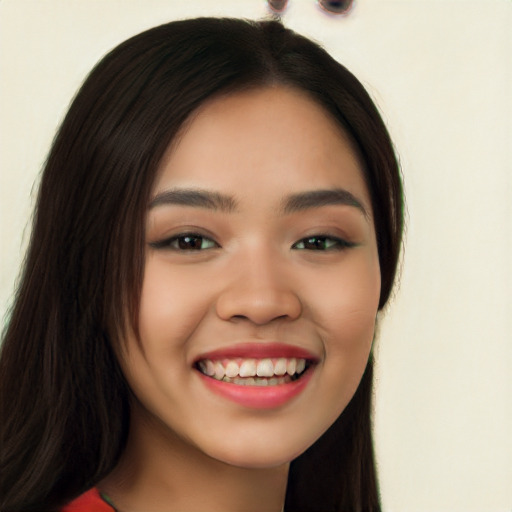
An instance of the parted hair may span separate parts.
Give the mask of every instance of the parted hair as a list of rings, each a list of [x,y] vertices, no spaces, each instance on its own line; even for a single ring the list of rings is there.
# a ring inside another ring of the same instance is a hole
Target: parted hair
[[[401,245],[403,210],[400,171],[390,138],[378,110],[359,81],[318,45],[273,21],[252,21],[218,18],[202,18],[166,23],[131,38],[112,50],[95,66],[76,95],[58,131],[43,170],[28,249],[3,337],[0,361],[0,511],[54,511],[103,479],[115,466],[126,443],[130,417],[130,391],[115,356],[128,320],[136,330],[144,264],[144,227],[149,197],[162,156],[189,118],[206,100],[240,90],[277,84],[300,89],[325,108],[347,134],[360,158],[374,213],[382,283],[379,309],[385,306],[393,287]],[[371,428],[372,364],[371,356],[356,394],[333,426],[308,450],[291,463],[284,510],[291,512],[375,512],[380,510]]]

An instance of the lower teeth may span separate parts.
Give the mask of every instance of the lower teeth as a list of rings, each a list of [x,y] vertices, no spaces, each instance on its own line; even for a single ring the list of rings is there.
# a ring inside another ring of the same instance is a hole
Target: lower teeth
[[[238,377],[232,378],[226,376],[221,379],[224,383],[225,382],[241,385],[254,386],[271,386],[285,384],[291,382],[296,379],[293,379],[289,376],[268,378],[260,377],[252,377],[242,378]]]

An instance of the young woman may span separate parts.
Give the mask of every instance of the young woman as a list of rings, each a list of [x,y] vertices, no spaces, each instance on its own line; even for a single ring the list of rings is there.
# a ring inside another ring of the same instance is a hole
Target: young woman
[[[30,245],[9,325],[5,331],[0,365],[2,445],[1,511],[10,511],[253,511],[378,511],[379,503],[371,436],[372,345],[377,312],[385,306],[393,286],[401,242],[402,201],[399,171],[390,138],[374,104],[357,79],[316,45],[273,21],[257,22],[206,18],[168,23],[135,36],[112,51],[94,69],[75,98],[55,140],[42,178]]]

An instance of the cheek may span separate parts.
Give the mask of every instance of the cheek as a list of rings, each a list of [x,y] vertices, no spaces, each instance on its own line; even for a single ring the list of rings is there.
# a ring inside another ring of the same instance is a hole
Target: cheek
[[[377,258],[371,258],[366,261],[362,260],[338,273],[338,278],[323,282],[322,293],[315,294],[316,319],[322,339],[325,356],[322,370],[325,376],[323,393],[325,406],[329,399],[334,406],[332,416],[334,420],[348,403],[355,392],[366,367],[374,336],[376,319],[380,294],[380,272]]]
[[[207,290],[204,285],[205,280],[190,279],[187,271],[173,272],[165,262],[149,256],[146,266],[139,313],[141,339],[148,343],[165,340],[167,345],[179,345],[183,344],[208,309],[209,303]],[[198,281],[202,286],[194,286]]]
[[[191,377],[187,342],[208,310],[210,302],[204,286],[192,286],[196,281],[185,271],[175,272],[164,258],[147,256],[139,312],[139,338],[132,333],[128,338],[125,351],[120,358],[123,370],[131,388],[142,404],[156,416],[160,418],[162,410],[181,410],[182,405],[173,391],[178,386],[187,386]]]
[[[342,350],[364,350],[372,344],[374,329],[380,294],[380,272],[377,258],[373,258],[347,267],[338,273],[336,278],[327,280],[321,286],[317,286],[317,291],[314,302],[317,306],[317,322],[325,337],[325,346],[326,352]]]

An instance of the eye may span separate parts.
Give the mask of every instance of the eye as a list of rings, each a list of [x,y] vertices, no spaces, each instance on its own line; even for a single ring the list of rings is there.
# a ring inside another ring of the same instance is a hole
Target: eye
[[[354,244],[345,240],[339,238],[326,235],[315,235],[300,240],[293,245],[292,249],[317,251],[321,251],[342,250],[354,246]]]
[[[216,242],[209,238],[196,233],[183,233],[161,241],[153,242],[150,244],[153,248],[160,249],[164,248],[179,251],[201,251],[209,249],[218,248],[219,246]]]

